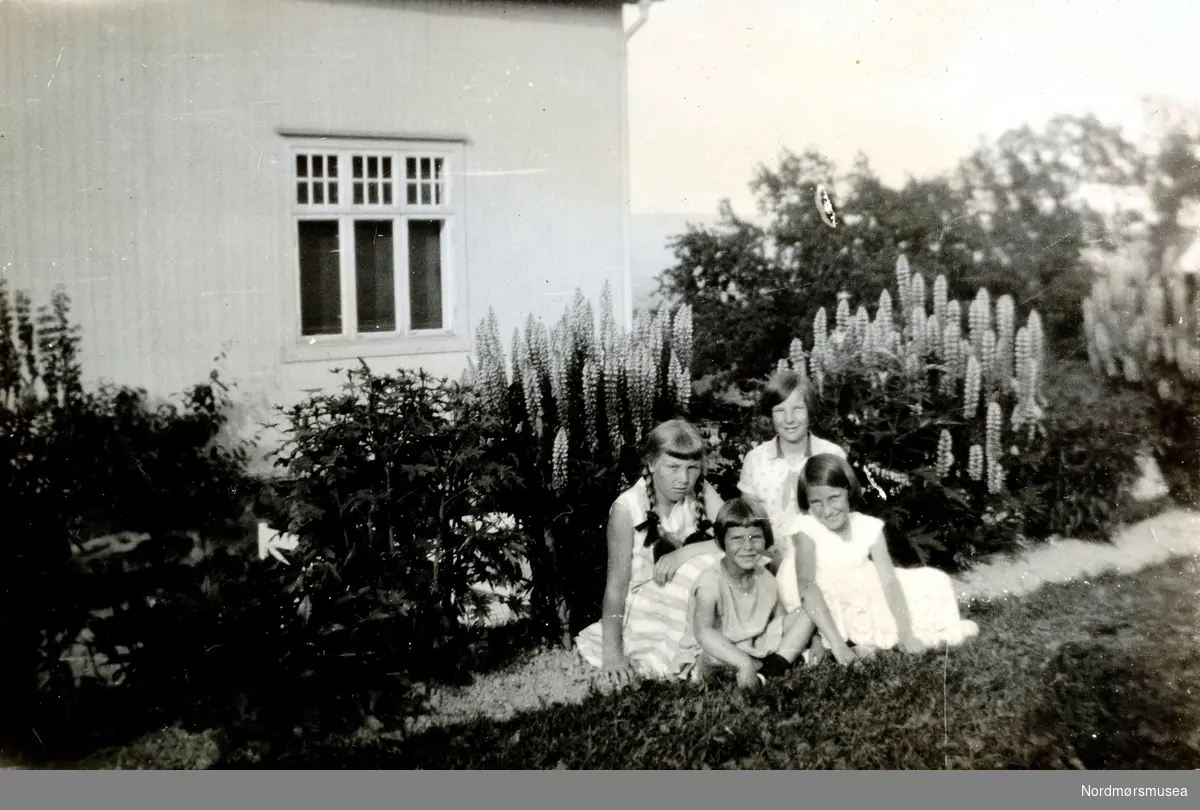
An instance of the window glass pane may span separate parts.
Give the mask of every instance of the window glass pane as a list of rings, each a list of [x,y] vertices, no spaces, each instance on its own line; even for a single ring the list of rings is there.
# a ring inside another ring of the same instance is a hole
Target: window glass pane
[[[414,183],[407,183],[407,202],[409,205],[413,205],[417,204],[417,185]]]
[[[367,189],[368,193],[367,202],[372,205],[376,205],[379,203],[378,186],[378,182],[370,182]]]
[[[382,176],[385,178],[391,178],[391,165],[392,161],[391,157],[385,157],[381,158],[382,166]]]
[[[373,178],[378,177],[378,158],[374,156],[369,156],[367,162],[367,176]]]
[[[421,205],[432,205],[432,190],[430,184],[426,183],[422,183],[421,188]]]
[[[444,222],[440,220],[412,220],[408,224],[410,317],[412,330],[444,328],[442,292],[441,234]]]
[[[364,204],[364,197],[363,182],[354,182],[353,199],[354,204],[359,205]]]
[[[324,204],[324,184],[321,182],[315,182],[312,189],[313,195],[313,203],[317,205]]]
[[[393,226],[391,221],[378,221],[358,220],[354,222],[356,258],[356,297],[358,332],[390,332],[396,329],[395,307],[394,252]]]
[[[386,182],[383,186],[383,203],[386,205],[391,205],[393,201],[392,185],[391,182]]]
[[[302,154],[296,155],[296,169],[298,177],[307,177],[307,156]]]
[[[337,178],[338,162],[338,157],[335,155],[329,155],[327,158],[327,167],[328,171],[327,174],[329,178]]]
[[[360,178],[363,176],[363,166],[362,157],[357,155],[352,158],[352,169],[353,177]]]
[[[319,155],[312,156],[313,172],[313,177],[319,178],[323,176],[323,156]]]
[[[336,205],[338,202],[338,185],[335,181],[328,184],[328,198],[330,203]]]
[[[416,179],[417,175],[417,162],[415,158],[410,157],[406,159],[406,177],[409,179]]]
[[[297,185],[297,199],[298,203],[304,205],[308,204],[308,185],[307,181],[300,181]]]
[[[340,274],[339,265],[338,225],[337,221],[300,221],[298,225],[299,231],[299,256],[301,327],[303,335],[318,335],[339,334],[341,330]]]

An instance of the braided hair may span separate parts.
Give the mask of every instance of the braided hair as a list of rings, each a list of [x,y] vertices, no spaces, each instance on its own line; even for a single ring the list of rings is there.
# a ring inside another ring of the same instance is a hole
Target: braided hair
[[[699,461],[701,468],[693,494],[696,530],[684,540],[684,545],[706,541],[711,525],[704,507],[703,489],[705,482],[705,445],[699,431],[686,420],[676,419],[660,424],[650,432],[645,441],[642,454],[642,477],[645,483],[649,504],[646,521],[634,528],[646,531],[644,546],[653,548],[654,561],[677,549],[675,545],[661,537],[659,529],[660,518],[657,511],[657,496],[654,484],[652,467],[664,454],[680,460]]]

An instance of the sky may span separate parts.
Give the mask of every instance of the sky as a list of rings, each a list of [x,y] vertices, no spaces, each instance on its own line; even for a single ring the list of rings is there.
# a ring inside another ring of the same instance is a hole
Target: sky
[[[785,147],[797,152],[813,147],[847,170],[858,152],[864,152],[883,181],[894,184],[948,170],[980,142],[1026,122],[1037,126],[1059,112],[1090,112],[1138,137],[1146,132],[1158,103],[1143,104],[1146,95],[1187,106],[1200,104],[1200,2],[1193,0],[1045,0],[1041,2],[956,0],[662,0],[628,43],[631,198],[632,214],[713,215],[724,197],[741,216],[755,213],[748,185],[757,163],[773,164]],[[637,17],[636,7],[626,7],[627,22]]]

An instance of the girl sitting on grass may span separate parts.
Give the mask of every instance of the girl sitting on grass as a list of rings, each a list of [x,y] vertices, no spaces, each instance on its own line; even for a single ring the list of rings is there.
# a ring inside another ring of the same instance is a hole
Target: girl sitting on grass
[[[676,668],[685,676],[701,681],[723,668],[735,670],[738,686],[752,688],[786,672],[796,663],[813,637],[816,628],[813,619],[803,610],[788,612],[781,603],[779,584],[763,562],[774,542],[770,522],[764,510],[752,500],[734,499],[722,505],[714,523],[716,543],[725,554],[696,578],[692,589],[690,622],[676,659]],[[833,636],[832,620],[823,603],[810,606],[827,632]],[[851,662],[857,659],[844,643],[833,647],[840,661]]]
[[[781,596],[785,605],[799,604],[801,595],[815,584],[823,596],[835,625],[833,634],[821,630],[826,642],[854,644],[854,652],[863,658],[877,650],[898,647],[913,654],[940,644],[956,645],[978,634],[977,624],[961,619],[954,587],[948,575],[934,568],[896,569],[889,554],[881,520],[856,511],[861,498],[861,485],[846,460],[833,454],[818,454],[809,459],[798,486],[797,501],[806,513],[795,517],[787,530],[792,538],[780,564]]]

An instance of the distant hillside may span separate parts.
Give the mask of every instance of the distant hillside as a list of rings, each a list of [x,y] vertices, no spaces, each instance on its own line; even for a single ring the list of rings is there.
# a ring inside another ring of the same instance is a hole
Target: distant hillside
[[[674,264],[674,256],[668,244],[671,238],[685,233],[689,223],[700,226],[714,225],[719,222],[719,216],[698,214],[632,214],[631,219],[631,239],[630,248],[631,278],[633,305],[635,310],[653,303],[654,293],[657,287],[657,276]]]

